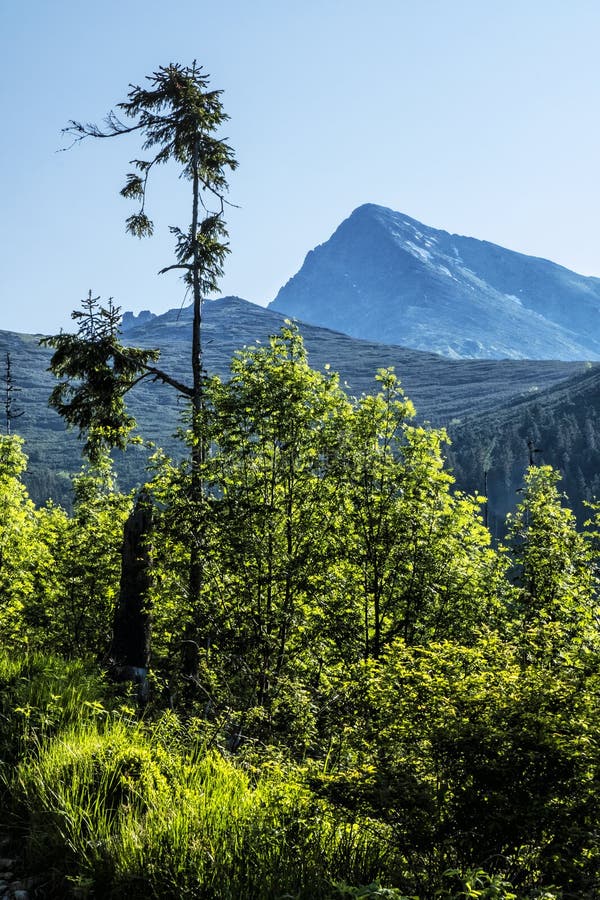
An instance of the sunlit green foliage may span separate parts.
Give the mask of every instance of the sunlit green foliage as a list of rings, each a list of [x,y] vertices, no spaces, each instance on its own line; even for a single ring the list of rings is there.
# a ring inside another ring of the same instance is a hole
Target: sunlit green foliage
[[[545,883],[559,882],[584,896],[592,890],[600,852],[595,826],[600,812],[600,788],[593,763],[600,751],[597,726],[600,709],[597,692],[600,659],[595,655],[586,659],[587,671],[567,660],[550,678],[547,671],[534,664],[523,667],[519,650],[490,632],[471,648],[447,641],[413,648],[398,640],[381,659],[352,669],[340,685],[333,715],[346,726],[334,735],[326,770],[316,781],[325,795],[349,809],[383,820],[390,828],[389,840],[404,859],[405,891],[431,896],[444,871],[456,864],[463,869],[494,859],[494,870],[504,872],[525,894]]]
[[[99,659],[106,659],[110,647],[113,620],[119,584],[121,549],[124,522],[131,508],[131,498],[118,492],[110,460],[104,457],[95,467],[85,469],[74,478],[74,508],[71,516],[56,508],[41,511],[41,532],[54,560],[52,572],[54,603],[46,605],[45,646],[70,658],[92,655]]]
[[[411,643],[443,637],[459,637],[469,643],[479,623],[493,615],[498,602],[497,590],[503,567],[502,560],[490,547],[490,536],[480,520],[479,500],[451,492],[452,476],[445,470],[441,447],[446,438],[444,431],[411,426],[408,422],[413,413],[412,404],[405,400],[393,372],[383,371],[377,376],[382,389],[377,395],[364,397],[353,411],[346,464],[347,490],[351,501],[349,553],[359,563],[362,617],[364,624],[364,656],[378,658],[385,646],[398,636]]]
[[[110,463],[105,457],[97,466],[83,471],[74,479],[75,503],[72,516],[52,504],[37,510],[29,499],[21,480],[26,461],[18,436],[0,438],[0,632],[2,645],[59,652],[70,658],[94,655],[98,658],[105,657],[109,648],[116,595],[118,588],[123,524],[130,506],[130,499],[117,492]]]
[[[573,511],[562,506],[557,486],[560,476],[548,466],[530,468],[525,477],[522,499],[513,515],[508,517],[509,535],[515,561],[517,589],[510,610],[510,618],[518,640],[529,654],[537,655],[542,663],[551,664],[565,654],[573,654],[586,645],[598,646],[597,626],[598,622],[597,581],[593,552],[589,538],[578,532]]]
[[[0,641],[2,646],[23,649],[31,643],[31,635],[28,620],[28,612],[33,601],[39,598],[42,602],[52,590],[52,556],[40,533],[41,514],[34,507],[21,480],[22,474],[26,466],[26,457],[22,449],[23,441],[15,435],[0,436]]]
[[[212,490],[208,544],[215,548],[210,573],[214,579],[212,594],[220,606],[207,611],[217,646],[242,662],[243,668],[228,664],[231,677],[237,668],[238,692],[249,689],[248,704],[265,709],[266,716],[277,715],[273,706],[284,682],[294,695],[289,712],[295,707],[300,715],[304,690],[298,681],[313,682],[327,652],[328,610],[336,610],[347,587],[347,567],[339,553],[339,535],[346,528],[344,483],[331,472],[345,429],[350,407],[334,376],[323,376],[309,367],[298,330],[286,327],[268,346],[244,351],[233,360],[231,380],[213,387],[213,453],[207,465],[207,480]]]
[[[595,530],[581,534],[557,490],[557,473],[543,467],[529,469],[505,548],[494,546],[481,518],[481,499],[456,492],[443,460],[444,431],[411,425],[412,409],[392,371],[378,373],[375,395],[352,400],[341,390],[335,375],[311,370],[297,329],[289,324],[267,344],[240,351],[232,362],[230,380],[205,383],[203,502],[194,499],[190,460],[177,464],[157,452],[147,487],[155,506],[151,702],[141,722],[132,699],[98,682],[64,658],[106,660],[120,579],[119,554],[130,499],[118,493],[106,458],[78,476],[72,516],[57,507],[35,509],[20,482],[25,460],[18,437],[0,440],[0,548],[0,649],[39,647],[61,653],[62,660],[0,658],[0,713],[9,730],[0,741],[4,761],[20,764],[1,768],[12,814],[27,837],[28,865],[45,874],[48,896],[172,896],[240,898],[524,898],[596,897],[600,888],[600,745],[600,683]],[[189,595],[190,541],[202,536],[202,591]],[[199,656],[195,675],[188,674],[181,659],[191,644]]]

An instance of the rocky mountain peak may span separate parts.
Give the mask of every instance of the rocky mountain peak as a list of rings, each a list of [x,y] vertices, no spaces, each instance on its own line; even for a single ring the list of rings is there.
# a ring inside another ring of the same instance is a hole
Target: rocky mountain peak
[[[438,352],[450,357],[600,359],[600,279],[581,276],[549,261],[521,254],[487,242],[429,227],[402,213],[370,203],[357,208],[336,230],[329,240],[308,254],[300,271],[281,289],[269,308],[359,337]]]

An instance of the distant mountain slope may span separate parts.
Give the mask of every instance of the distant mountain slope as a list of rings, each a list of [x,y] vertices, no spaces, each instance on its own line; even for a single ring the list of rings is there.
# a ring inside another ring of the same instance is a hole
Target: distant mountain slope
[[[326,328],[299,322],[312,366],[321,369],[328,362],[355,395],[374,390],[374,374],[381,367],[394,367],[407,394],[416,406],[419,417],[441,425],[475,411],[494,408],[509,398],[539,390],[582,371],[585,364],[576,362],[513,360],[451,360],[436,354],[359,339]],[[234,352],[241,347],[262,340],[279,330],[286,316],[271,309],[266,309],[236,297],[227,297],[204,304],[203,335],[208,369],[225,375]],[[192,306],[155,317],[125,331],[124,339],[127,343],[161,347],[163,359],[172,363],[180,377],[184,378],[189,369],[190,335]]]
[[[429,353],[363,341],[319,327],[300,324],[312,364],[319,369],[328,363],[339,372],[353,395],[375,389],[374,374],[379,367],[394,366],[408,395],[417,407],[419,420],[429,419],[433,424],[446,424],[473,413],[489,410],[511,397],[526,396],[583,372],[584,363],[513,360],[451,360]],[[46,405],[54,381],[47,369],[52,350],[38,347],[38,336],[0,332],[0,360],[10,351],[15,386],[21,389],[16,398],[25,415],[14,423],[15,430],[26,438],[30,462],[29,484],[36,499],[65,497],[70,489],[67,475],[80,467],[80,446],[74,434],[65,433],[61,418]],[[278,331],[284,321],[284,315],[232,297],[208,302],[204,307],[205,362],[209,371],[226,375],[234,351]],[[157,316],[127,317],[129,327],[123,336],[126,344],[161,347],[163,367],[184,380],[189,376],[190,307]],[[175,393],[161,384],[143,383],[131,393],[131,408],[145,437],[171,449],[176,446],[171,437],[178,425],[182,406]],[[136,484],[144,468],[144,454],[133,447],[118,461],[124,485]]]
[[[484,492],[486,483],[489,500],[490,525],[495,533],[501,533],[504,516],[517,502],[525,470],[529,463],[531,447],[535,464],[550,464],[562,472],[563,478],[560,486],[581,521],[590,514],[583,503],[600,497],[600,367],[594,366],[589,371],[528,397],[516,398],[497,408],[471,416],[449,428],[453,444],[449,452],[449,460],[457,478],[458,486],[468,490]]]
[[[325,243],[309,252],[299,272],[283,287],[268,308],[362,338],[438,352],[449,357],[559,359],[600,359],[600,279],[581,276],[553,263],[505,249],[490,243],[431,228],[401,213],[368,203],[355,210]]]

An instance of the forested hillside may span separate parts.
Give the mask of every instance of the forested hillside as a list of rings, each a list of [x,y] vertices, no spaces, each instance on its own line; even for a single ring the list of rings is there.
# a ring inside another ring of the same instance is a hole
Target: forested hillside
[[[517,399],[488,412],[468,417],[460,423],[455,423],[449,430],[453,443],[448,455],[459,485],[488,494],[489,525],[495,535],[502,535],[504,518],[516,503],[523,483],[523,468],[530,462],[552,465],[562,476],[562,488],[566,493],[581,524],[590,516],[589,504],[595,502],[600,495],[600,445],[597,437],[600,432],[599,379],[597,370],[592,368],[588,372],[529,397]]]
[[[340,373],[341,381],[348,393],[357,397],[375,388],[374,374],[379,367],[393,367],[416,408],[418,419],[440,425],[490,410],[509,400],[543,392],[548,387],[583,372],[587,365],[582,362],[511,360],[450,360],[434,354],[355,339],[337,332],[299,322],[312,365],[323,372],[326,365]],[[72,500],[71,476],[79,471],[81,447],[74,432],[69,433],[60,417],[48,405],[48,398],[55,382],[48,369],[52,351],[38,344],[41,336],[0,332],[0,360],[5,384],[6,358],[10,356],[15,404],[23,414],[17,421],[19,433],[25,438],[29,464],[25,479],[32,497],[39,503],[51,498],[70,507]],[[233,353],[245,346],[265,341],[283,325],[285,316],[236,298],[224,298],[204,304],[203,325],[206,370],[225,377]],[[182,379],[187,371],[191,349],[192,308],[185,306],[126,329],[123,338],[145,348],[158,348],[161,352],[161,364]],[[180,444],[172,437],[181,424],[182,400],[159,383],[140,384],[127,400],[144,438],[174,454],[180,453]],[[128,489],[142,482],[148,453],[134,445],[125,454],[115,453],[116,468],[122,487]],[[471,486],[480,490],[479,480]]]

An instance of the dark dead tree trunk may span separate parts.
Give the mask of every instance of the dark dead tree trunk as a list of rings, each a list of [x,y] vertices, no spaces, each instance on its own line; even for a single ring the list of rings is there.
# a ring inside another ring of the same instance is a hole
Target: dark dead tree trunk
[[[4,404],[5,412],[6,434],[10,434],[12,421],[22,416],[24,411],[16,408],[14,394],[21,390],[14,385],[12,374],[12,366],[10,353],[6,352],[6,357],[4,381]]]
[[[138,685],[139,700],[144,703],[147,699],[148,687],[147,676],[150,659],[151,613],[149,593],[153,579],[151,547],[151,537],[153,526],[153,513],[151,501],[147,491],[143,490],[138,497],[133,511],[125,523],[122,550],[121,574],[119,598],[114,618],[112,652],[111,652],[116,680],[131,681]]]

